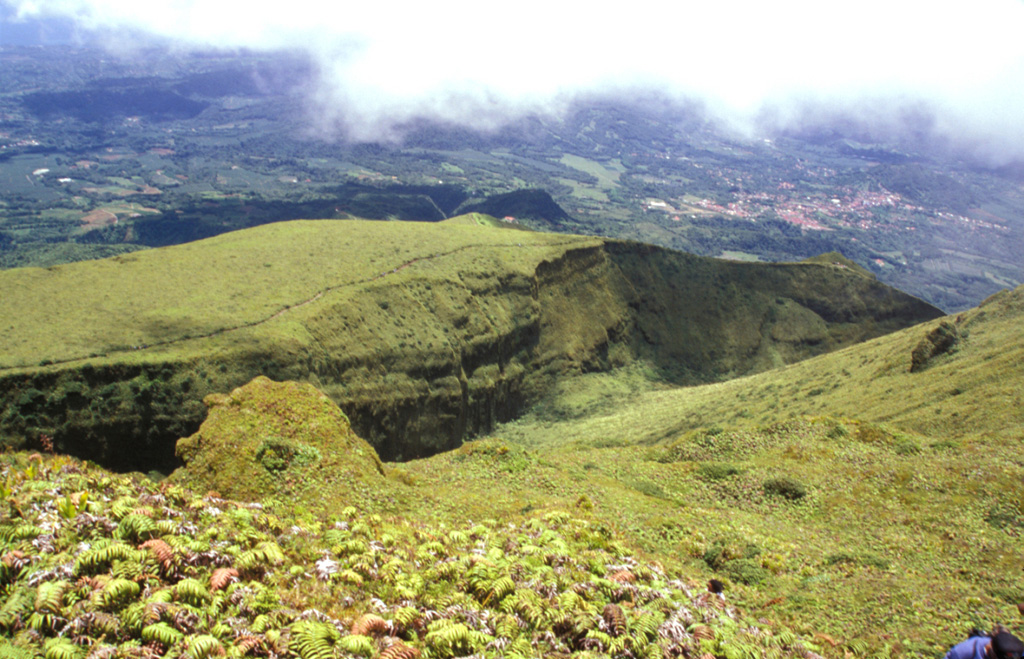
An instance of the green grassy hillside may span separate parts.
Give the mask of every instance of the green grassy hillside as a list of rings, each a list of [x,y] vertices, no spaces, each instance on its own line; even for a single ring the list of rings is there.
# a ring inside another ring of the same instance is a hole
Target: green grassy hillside
[[[7,445],[38,445],[40,436],[52,437],[59,449],[121,469],[173,469],[173,441],[194,432],[203,418],[205,395],[231,390],[257,376],[310,382],[323,390],[350,415],[354,428],[386,459],[408,459],[456,447],[463,439],[515,418],[566,376],[644,362],[657,379],[681,384],[714,381],[767,369],[834,349],[937,316],[938,310],[838,264],[741,264],[698,257],[633,243],[505,230],[484,216],[469,216],[440,224],[300,221],[268,225],[184,245],[45,269],[24,269],[1,272],[0,375],[0,430]]]
[[[177,443],[187,465],[158,486],[142,477],[115,476],[70,458],[8,453],[0,458],[4,514],[0,522],[0,626],[10,641],[4,656],[76,659],[92,650],[119,657],[151,652],[204,657],[285,655],[309,659],[484,656],[936,657],[975,627],[1002,623],[1022,634],[1016,604],[1024,601],[1018,540],[1024,528],[1020,335],[1024,289],[1002,294],[960,317],[937,320],[780,369],[718,384],[681,388],[654,381],[641,364],[564,380],[526,419],[499,427],[491,436],[428,459],[381,465],[366,444],[352,435],[346,417],[310,386],[257,380],[228,394],[207,398],[212,413],[197,433]],[[959,337],[951,349],[922,363],[920,346],[939,326]],[[722,597],[704,591],[712,577],[725,589]]]
[[[651,555],[680,562],[733,583],[745,603],[806,633],[825,634],[854,656],[891,652],[893,656],[938,656],[971,628],[1003,623],[1021,632],[1016,604],[1024,601],[1019,575],[1024,567],[1018,544],[1024,525],[1024,470],[1019,459],[1024,427],[1024,341],[1024,287],[996,295],[977,309],[768,372],[721,383],[689,388],[651,388],[640,373],[598,374],[568,382],[527,418],[501,428],[488,443],[410,466],[429,488],[442,488],[454,500],[460,487],[493,488],[483,499],[514,511],[585,498],[595,513]],[[911,373],[914,351],[941,322],[957,329],[960,340],[952,350]],[[515,476],[480,477],[479,463],[503,444],[529,466],[513,469]]]

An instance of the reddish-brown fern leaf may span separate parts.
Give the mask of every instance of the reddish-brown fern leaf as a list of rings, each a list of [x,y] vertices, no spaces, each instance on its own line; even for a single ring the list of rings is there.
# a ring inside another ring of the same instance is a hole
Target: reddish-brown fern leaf
[[[622,608],[615,604],[609,603],[603,609],[602,615],[610,632],[615,636],[619,636],[625,633],[626,629],[625,618]]]
[[[172,573],[176,570],[174,549],[163,540],[158,538],[148,540],[140,545],[140,548],[149,550],[157,559],[166,575]]]
[[[636,579],[635,575],[630,570],[621,570],[609,576],[609,579],[618,583],[633,583]]]
[[[705,625],[695,625],[691,632],[694,637],[701,640],[709,640],[714,639],[715,635],[713,630],[709,627]]]
[[[235,642],[234,647],[243,655],[248,654],[254,650],[263,648],[263,637],[254,635],[246,635],[238,638]]]
[[[390,630],[388,622],[379,616],[374,614],[364,614],[357,619],[353,624],[351,628],[351,633],[357,635],[372,636],[379,637],[388,635]]]
[[[150,602],[145,605],[144,610],[143,619],[146,624],[152,624],[162,619],[164,615],[171,607],[170,603],[162,602]]]
[[[30,562],[30,559],[25,557],[25,554],[19,550],[13,550],[3,555],[2,559],[0,561],[9,568],[20,569]]]
[[[420,655],[420,651],[413,647],[400,642],[396,642],[381,653],[379,659],[417,659]]]
[[[210,587],[211,591],[217,591],[222,589],[234,582],[238,580],[239,576],[238,570],[234,568],[217,568],[212,573],[210,579]]]

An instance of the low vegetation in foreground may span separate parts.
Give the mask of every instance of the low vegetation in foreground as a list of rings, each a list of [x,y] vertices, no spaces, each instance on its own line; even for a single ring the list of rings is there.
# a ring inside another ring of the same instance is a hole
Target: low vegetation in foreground
[[[728,597],[636,555],[586,510],[555,510],[526,517],[466,519],[446,524],[346,507],[326,517],[297,513],[288,501],[236,502],[141,478],[115,475],[69,458],[7,454],[3,460],[5,507],[0,582],[5,601],[0,611],[0,628],[8,639],[0,656],[29,658],[136,657],[296,656],[305,659],[349,657],[565,656],[749,656],[814,657],[815,642],[739,611]]]

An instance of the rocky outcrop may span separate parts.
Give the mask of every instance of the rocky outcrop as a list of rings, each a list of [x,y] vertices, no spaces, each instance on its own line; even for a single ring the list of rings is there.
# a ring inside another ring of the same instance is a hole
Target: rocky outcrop
[[[271,497],[322,506],[329,497],[334,504],[344,499],[346,492],[361,487],[380,487],[384,480],[383,467],[374,449],[353,433],[347,417],[330,399],[308,383],[276,382],[261,376],[225,395],[212,394],[203,401],[209,409],[208,416],[196,433],[177,442],[176,451],[185,465],[173,473],[170,478],[200,492],[214,491],[221,497],[243,500],[260,500]]]

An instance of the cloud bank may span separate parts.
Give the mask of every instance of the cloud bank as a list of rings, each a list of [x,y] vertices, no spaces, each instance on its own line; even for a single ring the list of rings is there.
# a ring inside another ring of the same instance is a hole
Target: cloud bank
[[[329,117],[360,138],[386,134],[389,128],[416,117],[444,119],[483,129],[529,112],[558,112],[579,95],[654,90],[673,98],[698,99],[716,115],[749,126],[766,117],[783,126],[836,112],[894,128],[906,119],[906,108],[927,109],[934,134],[998,161],[1024,157],[1024,5],[1020,0],[978,0],[970,5],[946,0],[866,0],[856,3],[834,3],[817,0],[728,0],[668,3],[642,0],[612,5],[559,1],[520,0],[514,3],[485,3],[462,0],[324,3],[320,0],[170,0],[148,3],[135,0],[0,0],[22,18],[71,20],[82,35],[121,33],[148,35],[182,48],[300,49],[309,52],[322,72],[318,99]]]

